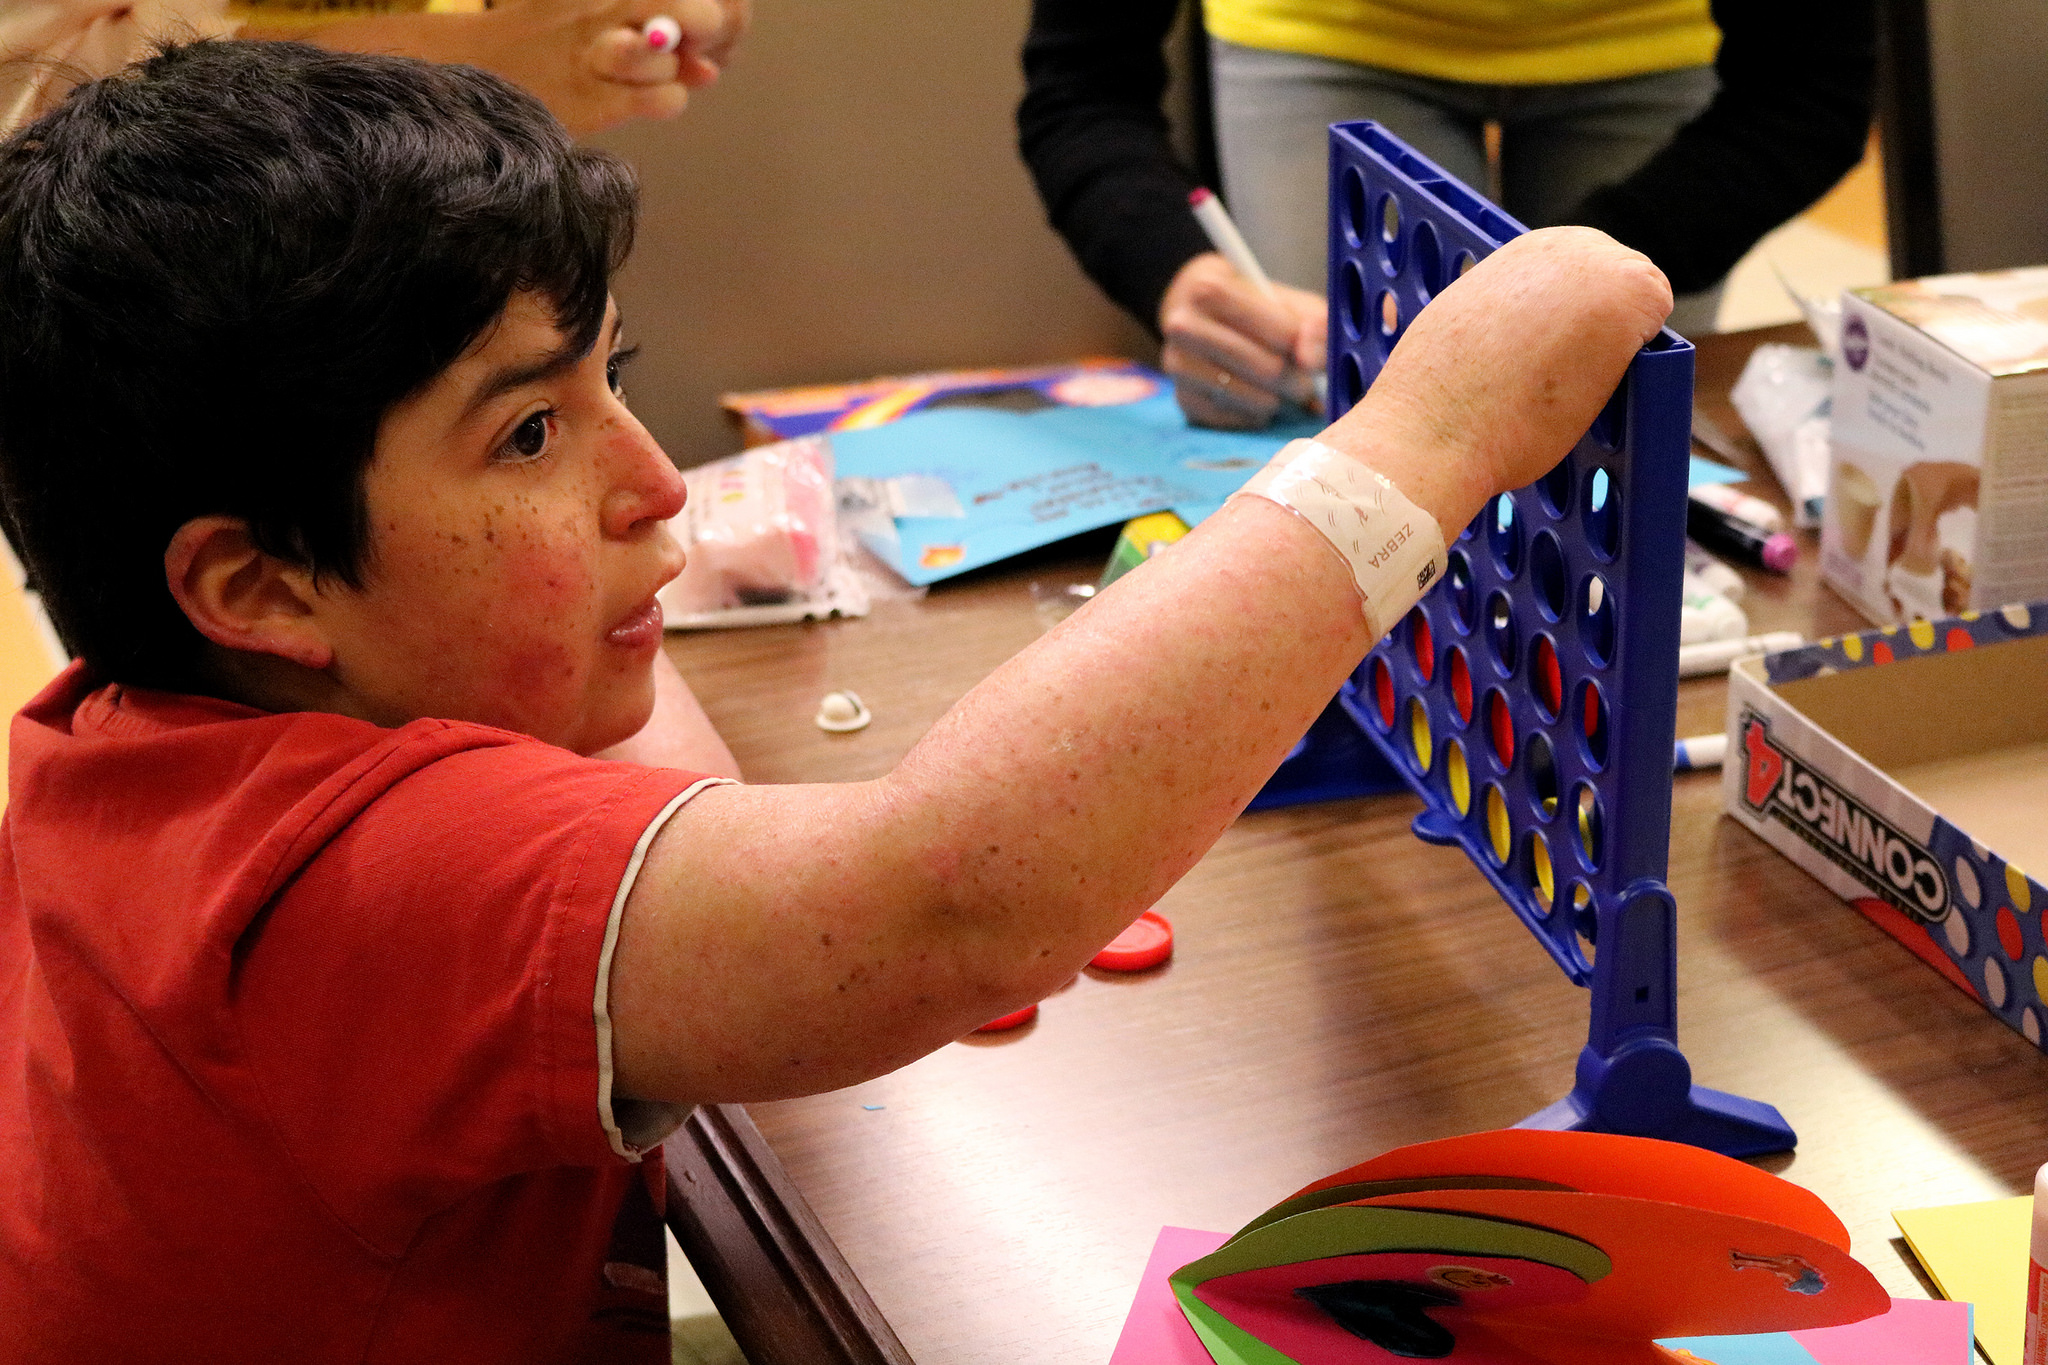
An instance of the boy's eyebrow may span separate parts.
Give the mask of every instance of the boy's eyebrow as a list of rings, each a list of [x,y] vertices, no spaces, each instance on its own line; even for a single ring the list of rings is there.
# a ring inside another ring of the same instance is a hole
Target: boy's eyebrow
[[[571,369],[588,353],[586,348],[576,348],[571,341],[559,349],[536,360],[508,366],[493,371],[480,383],[465,405],[461,420],[466,421],[493,400],[505,393],[564,373]]]
[[[615,311],[609,320],[610,324],[590,346],[576,347],[573,340],[566,340],[561,347],[535,360],[503,367],[486,376],[466,403],[460,420],[465,422],[498,396],[521,387],[555,377],[572,369],[588,355],[600,341],[614,341],[623,329],[623,316]]]

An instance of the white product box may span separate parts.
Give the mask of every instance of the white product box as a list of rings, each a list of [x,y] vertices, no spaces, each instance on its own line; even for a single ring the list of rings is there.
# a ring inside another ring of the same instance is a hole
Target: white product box
[[[1827,582],[1875,622],[1897,622],[2048,597],[2048,268],[1947,275],[1845,293],[1841,363],[1835,370],[1829,481],[1822,531],[1822,571]]]

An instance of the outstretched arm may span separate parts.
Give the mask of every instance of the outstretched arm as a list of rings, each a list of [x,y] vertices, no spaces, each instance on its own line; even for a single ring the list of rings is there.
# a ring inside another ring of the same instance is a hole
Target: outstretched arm
[[[1261,498],[1239,498],[997,671],[947,714],[888,777],[859,785],[718,787],[687,804],[658,837],[627,904],[610,985],[620,1092],[675,1101],[753,1100],[821,1091],[888,1071],[1052,990],[1192,867],[1248,801],[1372,643],[1346,565],[1308,522]],[[1670,306],[1668,288],[1648,260],[1589,230],[1558,228],[1507,245],[1421,312],[1365,400],[1320,439],[1384,474],[1453,537],[1493,495],[1541,476],[1570,450]]]

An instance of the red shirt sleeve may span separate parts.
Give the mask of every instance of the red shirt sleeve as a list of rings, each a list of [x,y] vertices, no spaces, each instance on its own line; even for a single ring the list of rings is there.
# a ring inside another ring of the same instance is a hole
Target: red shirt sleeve
[[[621,1162],[601,1123],[601,1083],[608,1083],[595,1006],[608,925],[643,833],[704,781],[688,773],[596,762],[538,743],[517,741],[458,751],[413,769],[368,804],[307,860],[244,939],[230,1007],[254,1080],[284,1153],[340,1221],[385,1253],[399,1253],[422,1220],[506,1176],[547,1168]]]

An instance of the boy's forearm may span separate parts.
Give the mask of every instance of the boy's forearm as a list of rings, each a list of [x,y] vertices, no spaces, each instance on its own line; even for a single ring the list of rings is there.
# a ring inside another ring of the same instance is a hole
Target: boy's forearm
[[[1234,499],[1172,550],[1132,574],[995,672],[949,712],[886,779],[850,786],[728,788],[702,794],[660,838],[642,876],[646,894],[692,904],[684,920],[640,922],[630,904],[613,985],[618,1018],[657,1022],[618,1032],[618,1064],[629,1093],[679,1099],[750,1100],[819,1092],[904,1064],[999,1014],[1050,992],[1195,864],[1248,802],[1373,642],[1345,561],[1303,519],[1263,499]],[[1437,492],[1426,509],[1459,525],[1478,509],[1477,497]],[[1428,452],[1383,451],[1380,463],[1413,473],[1420,488],[1449,488],[1418,469]],[[763,1037],[802,1038],[770,1066],[757,1054]],[[747,963],[775,964],[765,979],[748,979]]]
[[[723,788],[700,794],[658,838],[630,901],[613,978],[619,1073],[627,1093],[654,1098],[733,1101],[815,1093],[894,1068],[1055,987],[1199,860],[1301,734],[1369,644],[1355,592],[1341,561],[1304,522],[1272,504],[1238,499],[1203,524],[1187,544],[1133,574],[996,672],[950,711],[887,778],[865,784]],[[758,1049],[765,1037],[790,1037],[788,1054],[765,1066]],[[673,920],[661,912],[679,901],[689,910]],[[1140,659],[1146,685],[1131,685]]]

